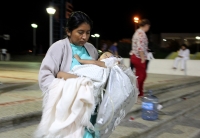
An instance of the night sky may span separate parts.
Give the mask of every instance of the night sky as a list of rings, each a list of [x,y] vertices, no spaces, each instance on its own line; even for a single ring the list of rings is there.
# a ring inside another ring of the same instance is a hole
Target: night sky
[[[133,17],[137,15],[140,19],[142,18],[146,18],[150,20],[152,25],[151,26],[150,33],[168,33],[172,32],[177,33],[200,33],[200,22],[199,15],[200,11],[199,4],[195,3],[191,3],[182,1],[178,2],[161,1],[152,3],[151,1],[139,1],[129,0],[131,1],[123,0],[73,0],[72,4],[73,4],[75,11],[79,10],[84,12],[90,16],[94,23],[94,27],[91,33],[99,33],[101,39],[105,39],[118,40],[124,38],[131,38],[134,32],[134,28]],[[35,23],[38,24],[36,39],[37,37],[37,44],[41,44],[48,48],[49,44],[49,16],[46,11],[46,9],[49,5],[49,0],[35,0],[33,1],[1,1],[0,16],[0,35],[5,34],[10,34],[11,39],[8,43],[14,49],[27,49],[32,46],[33,40],[33,28],[31,27],[31,23]],[[0,47],[6,43],[1,39],[0,43]]]

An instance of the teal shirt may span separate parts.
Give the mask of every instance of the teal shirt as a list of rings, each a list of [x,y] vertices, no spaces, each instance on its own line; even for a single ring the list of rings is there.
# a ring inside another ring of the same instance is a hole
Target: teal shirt
[[[74,55],[76,54],[80,56],[79,57],[82,59],[92,59],[92,58],[88,53],[84,46],[77,46],[73,44],[70,43],[72,50],[72,61],[71,65],[70,70],[76,65],[81,65],[76,59],[75,57],[74,59]]]

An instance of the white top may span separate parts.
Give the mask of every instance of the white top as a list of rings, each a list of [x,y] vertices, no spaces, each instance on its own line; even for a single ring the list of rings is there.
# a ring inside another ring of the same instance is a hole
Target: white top
[[[152,52],[148,52],[147,59],[148,60],[155,59],[153,56]]]
[[[189,49],[185,49],[185,50],[180,49],[178,53],[178,55],[183,57],[184,58],[185,57],[190,58],[190,50]]]
[[[2,53],[5,54],[6,54],[7,50],[8,49],[2,49]]]

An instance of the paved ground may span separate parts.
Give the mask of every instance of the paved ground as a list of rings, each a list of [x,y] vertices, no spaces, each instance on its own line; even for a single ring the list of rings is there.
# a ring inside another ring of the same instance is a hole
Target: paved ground
[[[0,104],[11,104],[11,102],[17,102],[21,101],[27,102],[27,98],[30,101],[41,98],[41,92],[38,86],[38,74],[40,63],[35,62],[31,63],[27,62],[0,62],[0,82],[4,83],[0,86],[0,91],[1,97]],[[148,86],[165,83],[167,82],[170,83],[178,81],[183,81],[187,78],[197,78],[195,77],[186,76],[166,75],[152,74],[148,74],[147,78],[145,82],[145,87],[147,88]]]
[[[38,73],[40,62],[31,62],[33,63],[25,62],[8,62],[0,61],[0,82],[2,83],[0,86],[0,120],[3,120],[5,118],[11,118],[15,116],[33,112],[40,112],[42,108],[42,94],[39,88],[37,79],[38,77]],[[147,90],[152,87],[166,85],[185,82],[194,80],[199,79],[198,77],[182,76],[170,75],[148,74],[147,78],[145,82],[145,89]],[[169,132],[178,133],[183,134],[179,131],[183,131],[187,130],[190,131],[199,132],[187,125],[183,128],[179,126],[184,123],[187,124],[187,121],[183,122],[182,120],[186,119],[190,122],[191,121],[196,121],[191,118],[197,117],[196,125],[199,125],[197,119],[198,121],[200,115],[199,110],[194,112],[196,113],[191,112],[191,115],[186,116],[179,120],[171,127],[172,129],[158,134],[155,136],[160,138],[169,137]],[[31,134],[35,129],[37,125],[37,122],[32,122],[32,125],[27,127],[27,124],[23,124],[25,127],[20,127],[14,131],[5,131],[0,134],[0,138],[12,138],[13,136],[17,136],[13,138],[31,138]],[[132,132],[133,128],[123,126],[119,126],[115,132],[120,132],[124,131],[124,132],[128,133]],[[170,117],[167,115],[162,118],[166,119]],[[113,137],[118,138],[115,134]],[[175,136],[173,137],[170,135],[171,138],[176,138]],[[1,124],[0,124],[0,127],[4,127]],[[186,136],[182,138],[187,138]],[[199,89],[198,87],[195,89]],[[142,120],[138,118],[140,121]]]

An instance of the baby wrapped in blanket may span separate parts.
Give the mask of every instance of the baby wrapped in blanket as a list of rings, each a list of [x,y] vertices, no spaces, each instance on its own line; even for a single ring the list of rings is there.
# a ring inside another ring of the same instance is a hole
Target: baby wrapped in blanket
[[[121,62],[122,59],[120,58],[114,57],[112,53],[108,52],[104,52],[99,56],[98,60],[94,60],[90,59],[87,57],[85,59],[81,59],[79,55],[78,54],[74,55],[75,60],[76,58],[75,62],[78,62],[83,65],[76,65],[72,67],[70,72],[67,72],[81,77],[85,77],[91,79],[93,83],[94,88],[94,92],[93,92],[95,100],[95,105],[97,105],[100,101],[100,96],[102,89],[103,88],[104,88],[110,72],[110,68]],[[58,73],[58,78],[62,78],[63,75]],[[83,56],[82,58],[84,58]]]
[[[98,89],[94,90],[98,99],[99,105],[99,109],[97,117],[97,121],[95,131],[95,137],[98,138],[106,138],[110,136],[112,132],[119,123],[125,116],[133,106],[134,104],[137,100],[138,94],[137,83],[137,79],[130,67],[129,68],[125,66],[122,62],[122,58],[118,58],[113,56],[110,52],[104,52],[106,53],[102,54],[98,61],[90,60],[86,60],[80,59],[79,55],[74,55],[77,60],[78,61],[83,64],[87,64],[87,66],[83,65],[86,67],[85,72],[77,72],[76,67],[80,68],[76,65],[73,69],[74,73],[79,73],[76,75],[80,75],[83,74],[83,76],[90,77],[92,76],[91,80],[101,81],[103,82],[100,87],[96,87],[99,86],[94,83],[94,87]],[[96,80],[99,78],[98,75],[102,76],[102,70],[105,70],[106,74],[102,79],[103,80]],[[92,67],[91,70],[87,70],[88,67]],[[103,93],[104,96],[100,98],[100,95]],[[94,64],[99,66],[96,66],[93,68]],[[103,89],[107,91],[103,92],[102,91]],[[93,64],[93,65],[89,65],[89,64]],[[93,71],[92,68],[94,69]]]
[[[105,53],[97,60],[90,60],[92,59],[83,60],[76,54],[74,58],[78,60],[76,61],[86,65],[75,65],[69,73],[79,76],[86,76],[84,77],[72,78],[66,80],[63,76],[61,71],[57,76],[49,87],[50,90],[46,100],[45,106],[44,107],[41,121],[35,133],[35,137],[38,138],[60,137],[65,138],[78,137],[83,135],[84,127],[88,127],[92,129],[93,127],[90,121],[90,117],[92,112],[93,113],[96,106],[100,100],[99,96],[101,92],[101,88],[105,86],[110,71],[110,67],[116,64],[120,60],[117,58],[111,58],[112,53]],[[64,79],[58,79],[62,77]]]
[[[87,111],[83,113],[75,112],[71,112],[76,110],[69,109],[71,104],[73,108],[80,103],[81,99],[87,100],[86,102],[88,102],[95,107],[102,100],[101,97],[102,90],[105,86],[110,75],[112,68],[118,64],[121,69],[124,67],[123,64],[120,64],[122,59],[115,57],[109,52],[105,52],[100,56],[98,60],[85,59],[81,59],[78,55],[74,55],[74,59],[76,59],[79,63],[85,65],[75,65],[69,73],[79,76],[83,76],[85,77],[80,77],[76,79],[70,79],[66,81],[58,78],[64,78],[61,71],[58,73],[57,77],[52,84],[49,93],[48,99],[45,108],[44,107],[42,118],[40,123],[35,134],[36,134],[36,138],[42,138],[40,137],[48,138],[51,136],[55,137],[60,136],[64,138],[80,137],[76,135],[83,135],[84,126],[87,127],[92,128],[91,123],[89,123],[89,118],[85,118],[85,116],[91,115],[89,107],[86,103],[84,110]],[[85,91],[77,92],[77,96],[74,94],[73,90],[79,86],[83,88],[86,88]],[[62,121],[58,121],[63,118],[60,116],[64,116],[66,118]],[[79,114],[79,120],[74,116]],[[80,106],[77,106],[76,112],[78,108],[82,111]],[[79,98],[78,99],[78,95],[83,97]],[[73,98],[77,99],[73,102]],[[84,137],[85,138],[85,134],[90,134],[85,132]],[[66,105],[70,106],[68,109]],[[72,120],[68,117],[71,116]],[[71,101],[72,103],[68,103]],[[112,110],[114,109],[109,108]],[[65,114],[70,114],[68,115]]]

